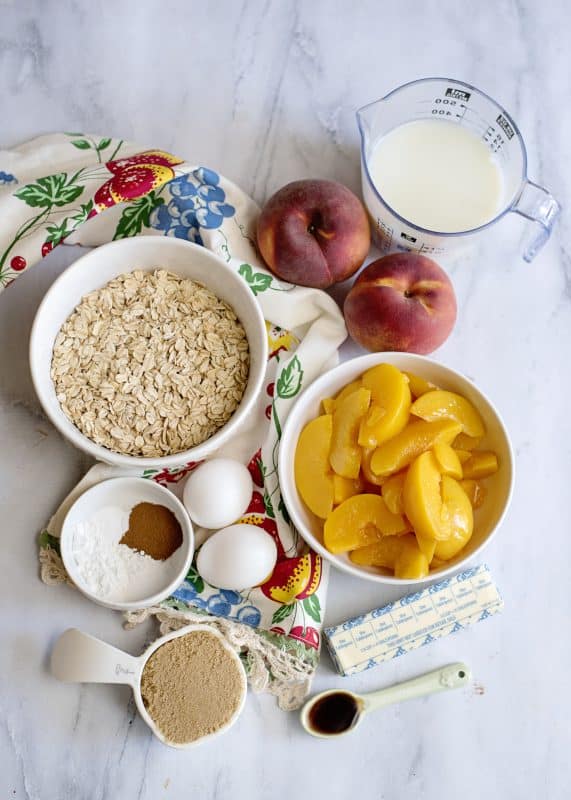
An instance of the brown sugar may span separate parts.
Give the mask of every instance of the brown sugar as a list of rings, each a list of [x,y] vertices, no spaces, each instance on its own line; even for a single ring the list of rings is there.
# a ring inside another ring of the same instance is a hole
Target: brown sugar
[[[171,510],[161,505],[147,502],[141,502],[133,507],[130,513],[128,529],[120,540],[120,544],[126,545],[137,551],[142,551],[157,560],[164,560],[168,558],[179,548],[183,541],[183,536],[180,524]]]
[[[176,744],[189,743],[215,732],[228,723],[240,706],[244,691],[243,670],[215,634],[204,631],[195,631],[172,639],[157,649],[145,663],[141,680],[141,691],[144,704],[150,716],[167,740]]]

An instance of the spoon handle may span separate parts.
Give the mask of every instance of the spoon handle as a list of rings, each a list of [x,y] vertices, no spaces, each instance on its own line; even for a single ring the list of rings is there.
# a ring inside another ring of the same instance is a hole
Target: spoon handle
[[[375,692],[362,695],[366,711],[371,711],[391,704],[398,703],[414,698],[461,687],[467,684],[470,679],[470,668],[465,664],[459,661],[418,677]]]
[[[141,669],[141,660],[77,629],[68,629],[57,640],[52,651],[50,663],[52,674],[61,681],[68,682],[120,683],[136,687]]]

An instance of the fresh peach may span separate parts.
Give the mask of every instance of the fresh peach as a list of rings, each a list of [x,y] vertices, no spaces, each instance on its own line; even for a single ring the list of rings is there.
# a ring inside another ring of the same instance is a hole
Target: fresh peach
[[[379,259],[366,267],[361,273],[346,298],[344,305],[344,314],[349,333],[356,342],[370,351],[404,351],[427,354],[439,347],[446,339],[454,326],[457,310],[455,294],[451,283],[445,272],[433,260],[415,253],[395,253]]]
[[[309,179],[289,183],[273,195],[265,205],[258,220],[257,235],[258,247],[270,270],[282,279],[297,284],[319,288],[326,288],[353,275],[363,262],[368,253],[370,245],[370,230],[368,218],[361,201],[344,185],[329,180]]]

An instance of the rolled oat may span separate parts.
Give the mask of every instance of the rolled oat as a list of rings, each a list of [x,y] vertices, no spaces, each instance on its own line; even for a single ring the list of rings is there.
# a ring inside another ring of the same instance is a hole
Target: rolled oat
[[[202,285],[161,268],[152,272],[136,271],[121,275],[84,297],[60,329],[54,344],[51,371],[58,401],[67,417],[89,439],[115,452],[137,456],[156,457],[174,454],[201,444],[229,420],[243,396],[249,373],[249,349],[245,331],[231,307]]]

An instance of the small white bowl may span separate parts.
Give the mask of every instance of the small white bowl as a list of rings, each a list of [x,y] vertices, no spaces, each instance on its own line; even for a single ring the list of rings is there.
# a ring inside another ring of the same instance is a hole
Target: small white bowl
[[[194,553],[194,535],[191,520],[181,501],[169,490],[151,480],[135,477],[124,477],[105,480],[88,489],[73,503],[63,522],[60,538],[60,552],[65,569],[78,590],[91,600],[99,605],[117,610],[128,611],[155,605],[165,599],[183,583],[188,572]],[[171,557],[174,561],[169,575],[165,577],[165,585],[160,591],[133,601],[119,602],[105,599],[92,592],[85,584],[80,575],[73,551],[74,530],[77,523],[87,520],[92,514],[107,505],[118,506],[128,511],[140,502],[148,502],[164,506],[173,512],[181,527],[183,538],[182,544]]]
[[[498,412],[488,398],[470,381],[459,373],[426,357],[405,353],[385,352],[367,355],[342,363],[319,378],[300,396],[291,411],[284,427],[279,454],[279,476],[282,495],[294,525],[308,544],[336,567],[358,577],[384,584],[405,585],[415,583],[422,584],[455,572],[480,553],[498,529],[508,509],[511,499],[514,477],[514,458],[507,430]],[[472,402],[481,414],[487,431],[479,447],[494,450],[498,455],[500,469],[486,484],[487,493],[484,504],[475,511],[474,533],[469,543],[457,557],[446,562],[446,566],[431,570],[427,577],[416,580],[399,579],[378,568],[354,565],[346,554],[333,555],[323,545],[322,522],[307,509],[298,492],[294,476],[294,457],[298,439],[303,427],[320,413],[320,402],[324,398],[333,396],[347,384],[372,367],[381,363],[390,363],[402,370],[413,372],[443,388],[460,393]]]
[[[115,241],[94,249],[77,260],[55,281],[44,297],[37,311],[31,332],[30,347],[30,367],[35,390],[46,413],[56,428],[76,446],[98,460],[118,466],[143,468],[151,466],[170,467],[203,459],[215,452],[233,436],[252,410],[262,388],[267,362],[267,336],[265,322],[259,305],[247,284],[220,258],[205,248],[176,238],[156,236],[142,236]],[[54,341],[61,327],[86,294],[104,285],[119,275],[137,270],[150,271],[163,268],[204,285],[232,307],[245,329],[250,349],[250,368],[248,380],[241,402],[229,421],[202,444],[176,454],[159,457],[141,457],[117,453],[95,443],[82,433],[65,415],[57,399],[50,373]]]

